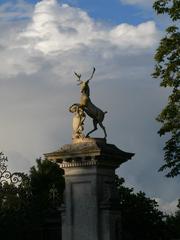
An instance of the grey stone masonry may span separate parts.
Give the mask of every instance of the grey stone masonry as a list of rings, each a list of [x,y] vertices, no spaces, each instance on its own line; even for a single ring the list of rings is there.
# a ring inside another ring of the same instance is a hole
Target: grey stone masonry
[[[131,159],[134,154],[125,152],[119,149],[114,145],[106,143],[105,139],[91,138],[86,138],[82,139],[75,139],[72,144],[65,145],[57,151],[45,154],[45,156],[48,160],[56,162],[65,172],[65,180],[66,184],[64,198],[64,205],[61,209],[62,225],[62,240],[121,240],[121,217],[115,184],[115,169],[128,160]]]

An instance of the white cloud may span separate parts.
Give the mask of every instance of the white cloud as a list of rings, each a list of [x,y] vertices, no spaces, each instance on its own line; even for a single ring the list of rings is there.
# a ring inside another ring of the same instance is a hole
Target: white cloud
[[[75,55],[79,57],[84,50],[91,52],[91,55],[98,55],[102,62],[105,59],[110,58],[119,51],[122,54],[133,54],[137,52],[150,51],[156,45],[159,34],[153,21],[146,22],[135,26],[127,24],[122,24],[112,27],[108,27],[98,22],[96,22],[88,16],[86,12],[78,8],[71,7],[65,4],[61,5],[55,0],[44,0],[39,2],[35,5],[34,12],[31,12],[31,16],[30,20],[22,20],[16,23],[12,20],[11,24],[7,22],[5,16],[0,26],[1,32],[5,31],[0,40],[0,47],[1,55],[4,60],[0,67],[0,73],[3,77],[7,75],[10,77],[21,73],[32,74],[38,71],[43,67],[44,62],[52,61],[51,56],[56,62],[57,56],[62,59],[64,55]],[[17,7],[13,5],[13,9],[16,9],[16,14],[11,14],[14,16],[21,16],[22,12],[22,5],[25,9],[26,3],[24,2],[19,2]],[[1,7],[2,17],[7,13],[12,12],[7,6],[12,7],[12,4],[6,4]],[[33,7],[28,5],[28,9]],[[57,69],[55,65],[53,69]]]
[[[99,23],[94,22],[86,13],[80,9],[74,8],[67,5],[59,5],[56,0],[45,0],[40,2],[36,5],[32,20],[32,21],[20,36],[21,40],[25,38],[27,42],[24,46],[30,49],[36,49],[46,54],[69,50],[83,46],[88,46],[92,47],[99,42],[103,45],[104,43],[121,48],[131,49],[138,49],[151,48],[156,43],[158,36],[158,32],[153,21],[140,24],[136,26],[125,24],[121,24],[112,28],[108,28]]]
[[[119,25],[113,29],[111,30],[111,34],[112,42],[115,44],[124,48],[133,48],[133,47],[137,49],[138,48],[150,48],[154,46],[157,42],[158,36],[157,30],[153,21],[149,21],[144,23],[137,25],[139,26],[134,26],[126,24],[123,24]]]

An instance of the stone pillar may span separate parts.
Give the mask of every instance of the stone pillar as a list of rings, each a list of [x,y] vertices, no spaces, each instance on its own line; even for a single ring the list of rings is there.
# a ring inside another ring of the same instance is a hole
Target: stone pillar
[[[73,144],[64,145],[60,150],[52,153],[45,154],[46,158],[50,160],[58,163],[60,167],[64,169],[65,173],[65,179],[66,185],[65,189],[64,204],[62,208],[62,240],[121,240],[121,216],[118,203],[117,194],[115,186],[115,169],[132,157],[134,154],[122,151],[112,144],[107,144],[104,139],[98,139],[86,138],[82,140],[74,140]]]

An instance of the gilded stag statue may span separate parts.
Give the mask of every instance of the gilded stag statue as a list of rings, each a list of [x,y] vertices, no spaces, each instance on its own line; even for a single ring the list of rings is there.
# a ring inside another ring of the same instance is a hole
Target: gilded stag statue
[[[78,79],[77,80],[80,87],[80,92],[81,92],[79,108],[81,108],[89,117],[93,119],[93,124],[94,128],[85,136],[87,137],[93,132],[97,130],[97,126],[99,123],[99,126],[103,129],[104,133],[104,136],[106,139],[107,135],[106,130],[102,122],[103,122],[105,115],[107,112],[108,111],[103,111],[92,103],[90,98],[90,94],[89,81],[92,79],[95,72],[95,68],[93,68],[93,71],[89,79],[87,80],[81,80],[81,74],[79,74],[75,72],[74,73]]]

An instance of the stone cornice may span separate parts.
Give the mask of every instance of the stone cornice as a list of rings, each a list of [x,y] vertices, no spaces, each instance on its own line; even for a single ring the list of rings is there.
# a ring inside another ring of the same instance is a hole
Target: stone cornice
[[[54,152],[44,154],[47,159],[51,161],[57,162],[62,168],[76,167],[91,166],[111,166],[116,168],[117,167],[130,159],[134,156],[134,153],[131,153],[125,152],[116,147],[115,145],[106,143],[105,139],[95,138],[85,138],[83,139],[79,139],[74,142],[75,143],[65,145],[58,150]]]

